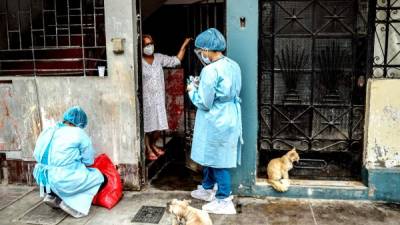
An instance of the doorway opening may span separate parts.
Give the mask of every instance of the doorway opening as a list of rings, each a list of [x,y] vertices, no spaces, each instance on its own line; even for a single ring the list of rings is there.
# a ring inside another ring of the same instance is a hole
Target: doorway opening
[[[202,68],[201,64],[194,53],[194,41],[189,44],[184,58],[179,66],[175,68],[164,68],[165,98],[169,130],[162,131],[161,138],[155,143],[165,151],[164,155],[160,156],[155,160],[145,160],[145,182],[155,188],[163,190],[193,190],[201,181],[201,169],[197,164],[190,160],[190,151],[196,110],[187,97],[186,90],[186,80],[191,76],[198,76]],[[185,38],[190,37],[194,39],[197,35],[208,28],[214,27],[225,34],[225,0],[147,0],[141,2],[141,35],[146,34],[151,35],[155,44],[155,53],[159,53],[170,56],[176,56]],[[142,154],[146,155],[144,151]]]

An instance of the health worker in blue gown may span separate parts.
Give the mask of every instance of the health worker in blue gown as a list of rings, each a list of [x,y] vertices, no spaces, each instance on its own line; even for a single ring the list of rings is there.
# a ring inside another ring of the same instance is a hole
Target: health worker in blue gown
[[[240,164],[242,137],[241,101],[239,96],[241,88],[241,71],[239,65],[231,59],[222,54],[226,47],[226,42],[224,37],[216,28],[211,28],[198,35],[195,41],[196,54],[205,66],[202,70],[199,78],[191,78],[187,88],[189,97],[191,101],[197,108],[191,154],[191,159],[203,166],[203,180],[201,185],[191,193],[193,198],[209,201],[207,204],[203,205],[202,209],[210,213],[221,214],[235,214],[236,212],[232,199],[231,192],[231,178],[229,169],[234,168]]]
[[[87,116],[83,109],[78,106],[67,109],[63,116],[63,120],[55,125],[44,130],[40,135],[37,141],[34,151],[34,157],[37,162],[33,174],[40,188],[41,196],[44,197],[44,202],[54,208],[60,208],[74,217],[78,218],[88,215],[93,198],[99,190],[101,186],[105,186],[105,178],[98,169],[87,167],[93,164],[95,152],[93,148],[91,140],[84,130],[87,124]]]

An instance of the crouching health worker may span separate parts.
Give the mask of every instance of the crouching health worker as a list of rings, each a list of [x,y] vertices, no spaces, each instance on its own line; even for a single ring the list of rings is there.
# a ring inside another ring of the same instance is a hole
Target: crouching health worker
[[[93,164],[95,152],[90,139],[84,130],[87,124],[87,116],[81,107],[76,106],[67,110],[63,116],[63,121],[58,123],[54,126],[45,129],[40,135],[37,141],[34,151],[34,157],[37,162],[33,174],[40,188],[41,197],[44,197],[44,202],[54,208],[60,208],[74,217],[78,218],[88,215],[92,200],[99,190],[102,185],[103,188],[106,182],[105,178],[98,169],[87,167]]]
[[[215,28],[211,28],[198,35],[195,41],[196,53],[205,66],[201,71],[199,84],[194,83],[194,78],[187,88],[189,96],[192,102],[197,108],[191,154],[191,159],[203,166],[203,180],[201,185],[191,193],[193,198],[209,201],[210,203],[203,205],[202,209],[210,213],[221,214],[237,214],[232,200],[231,191],[231,178],[229,168],[235,168],[240,162],[240,151],[242,142],[242,131],[241,108],[239,95],[241,88],[241,71],[239,66],[236,62],[222,54],[226,47],[226,41],[222,34]],[[213,190],[216,183],[217,191]]]

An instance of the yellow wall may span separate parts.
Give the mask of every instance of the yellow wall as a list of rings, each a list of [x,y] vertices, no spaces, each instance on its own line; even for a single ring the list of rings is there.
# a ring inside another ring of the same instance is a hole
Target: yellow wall
[[[367,168],[378,168],[382,167],[387,168],[398,166],[400,166],[400,80],[396,79],[371,79],[368,81],[365,126],[365,133],[364,148],[366,149],[365,154],[365,163]]]

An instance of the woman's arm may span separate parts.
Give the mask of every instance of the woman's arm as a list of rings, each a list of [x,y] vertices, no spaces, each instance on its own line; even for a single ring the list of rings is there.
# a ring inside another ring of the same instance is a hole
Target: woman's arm
[[[186,50],[187,46],[192,39],[193,38],[186,38],[183,43],[177,55],[175,56],[181,61],[182,61],[184,57]]]
[[[159,60],[162,67],[172,68],[177,66],[181,64],[181,62],[183,59],[185,54],[186,48],[188,44],[191,40],[191,38],[186,38],[180,50],[176,56],[170,56],[162,54],[155,54],[158,59]]]

